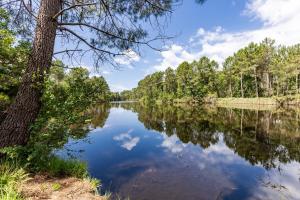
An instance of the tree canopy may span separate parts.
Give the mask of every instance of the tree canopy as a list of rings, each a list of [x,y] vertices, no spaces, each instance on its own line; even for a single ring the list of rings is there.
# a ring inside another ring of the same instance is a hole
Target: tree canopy
[[[147,76],[139,82],[137,87],[132,90],[121,93],[122,99],[133,99],[173,101],[175,99],[183,99],[185,98],[200,101],[207,97],[265,97],[291,95],[297,95],[299,92],[299,71],[300,45],[286,46],[275,46],[275,41],[268,38],[259,43],[251,43],[245,47],[237,51],[234,55],[227,58],[220,67],[217,62],[206,57],[202,57],[197,61],[189,62],[183,62],[174,70],[170,67],[163,72],[156,72]]]

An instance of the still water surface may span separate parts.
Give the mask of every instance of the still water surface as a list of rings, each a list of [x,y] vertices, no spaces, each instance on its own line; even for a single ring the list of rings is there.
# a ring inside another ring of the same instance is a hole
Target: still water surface
[[[76,140],[70,139],[63,149],[56,152],[63,157],[74,157],[87,162],[89,171],[92,177],[99,178],[102,183],[101,191],[109,191],[123,199],[128,197],[132,200],[171,200],[228,199],[300,199],[300,128],[299,117],[296,111],[292,110],[263,111],[216,108],[174,107],[165,105],[159,106],[143,106],[137,103],[124,103],[107,105],[94,108],[95,116],[91,124],[91,130],[84,139]]]

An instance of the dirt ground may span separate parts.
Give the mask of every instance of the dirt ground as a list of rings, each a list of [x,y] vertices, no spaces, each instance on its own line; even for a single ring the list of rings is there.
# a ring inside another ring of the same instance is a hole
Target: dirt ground
[[[23,197],[28,200],[71,200],[69,199],[76,200],[107,200],[107,198],[102,197],[96,194],[91,184],[88,180],[84,180],[75,178],[53,178],[46,175],[36,175],[30,178],[30,180],[26,181],[21,188],[21,192]]]

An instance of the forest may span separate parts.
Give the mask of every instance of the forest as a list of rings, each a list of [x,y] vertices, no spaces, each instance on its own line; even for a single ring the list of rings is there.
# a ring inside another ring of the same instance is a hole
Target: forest
[[[207,97],[223,98],[230,97],[250,98],[251,97],[267,97],[293,95],[299,95],[300,45],[286,46],[281,45],[276,46],[274,40],[267,38],[259,43],[251,43],[247,46],[239,50],[231,56],[225,59],[221,66],[215,61],[204,56],[197,61],[190,62],[182,62],[174,71],[174,66],[167,68],[164,72],[159,71],[149,75],[139,82],[137,87],[129,91],[125,91],[120,94],[119,98],[125,100],[141,100],[146,101],[159,100],[165,102],[172,102],[177,99],[185,101],[193,100],[200,101]]]
[[[0,0],[0,200],[43,199],[70,186],[72,195],[80,193],[76,199],[110,199],[110,194],[101,193],[101,183],[98,177],[91,175],[86,157],[81,160],[73,156],[67,145],[73,145],[80,141],[94,142],[89,140],[89,134],[94,130],[98,131],[111,126],[105,123],[112,111],[132,111],[147,129],[164,131],[157,121],[166,123],[167,127],[166,135],[172,137],[177,129],[182,131],[177,135],[183,141],[204,148],[214,144],[214,131],[207,131],[205,136],[206,128],[216,126],[215,131],[223,131],[229,145],[234,146],[241,140],[252,141],[252,137],[235,138],[239,126],[245,120],[252,119],[256,129],[265,116],[260,117],[252,112],[233,112],[222,111],[224,118],[233,117],[229,124],[225,122],[216,123],[213,119],[218,117],[212,112],[207,116],[201,116],[201,107],[190,107],[188,111],[177,108],[170,109],[160,107],[153,102],[172,103],[176,101],[201,103],[207,98],[238,98],[299,96],[300,44],[289,46],[279,45],[269,37],[259,43],[251,43],[228,58],[221,64],[205,56],[196,61],[182,63],[178,66],[169,66],[166,70],[153,73],[140,80],[136,88],[119,92],[111,91],[108,82],[101,74],[93,75],[91,69],[98,72],[103,68],[108,68],[117,73],[122,59],[129,59],[128,52],[134,52],[140,57],[142,50],[162,52],[164,44],[173,39],[173,35],[168,35],[166,29],[173,12],[183,4],[183,0],[52,0]],[[299,153],[292,150],[299,146],[296,142],[287,150],[288,154],[276,151],[279,145],[275,144],[267,151],[276,155],[265,155],[265,159],[245,157],[252,164],[262,163],[275,169],[275,161],[278,157],[282,160],[289,160],[299,161]],[[231,148],[239,154],[248,153],[256,145],[256,158],[267,141],[277,141],[278,138],[274,136],[243,148]],[[124,134],[120,128],[109,135],[121,133],[121,137],[117,135],[111,138],[127,139],[135,139],[136,144],[130,144],[132,150],[141,139],[132,138],[129,131]],[[113,106],[112,101],[130,101],[130,100],[146,102],[154,107],[144,107],[144,104]],[[38,183],[38,189],[41,194],[28,194],[33,183]],[[202,128],[190,120],[193,112],[200,118]],[[281,119],[270,116],[268,125],[277,123]],[[193,0],[194,5],[201,7],[207,0]],[[189,135],[192,126],[199,130],[199,135]],[[112,156],[111,148],[97,152]],[[121,152],[130,154],[122,146],[114,145]],[[64,150],[69,159],[58,154],[58,150]],[[286,137],[283,141],[292,141],[291,137]],[[209,139],[201,142],[201,136]],[[113,160],[119,167],[124,165]],[[80,187],[72,188],[76,182]],[[182,126],[181,122],[191,125]],[[90,66],[84,64],[87,59]],[[103,160],[104,164],[111,161]],[[128,119],[123,119],[126,125]],[[89,195],[83,198],[80,195]]]
[[[156,27],[163,26],[159,18],[166,17],[179,2],[164,0],[159,1],[147,0],[121,1],[91,0],[0,0],[0,199],[25,199],[30,198],[25,193],[30,190],[24,188],[32,186],[27,182],[29,178],[37,182],[34,178],[42,173],[41,178],[55,180],[71,177],[76,178],[74,183],[83,184],[87,187],[85,192],[84,188],[74,189],[82,192],[76,198],[80,199],[80,195],[88,195],[93,199],[106,199],[96,194],[100,181],[89,176],[86,164],[77,160],[65,160],[55,155],[54,151],[63,147],[70,139],[79,139],[85,137],[92,127],[103,127],[108,112],[103,112],[103,107],[114,95],[110,90],[106,80],[101,76],[92,76],[87,69],[81,66],[81,58],[90,57],[92,67],[97,70],[105,65],[115,69],[119,67],[115,57],[126,56],[126,52],[131,51],[137,52],[141,46],[154,50],[159,50],[152,43],[170,38],[157,29],[153,31],[154,36],[149,37],[146,25],[155,23]],[[50,187],[50,194],[60,189],[61,185],[54,182]],[[204,0],[197,0],[201,4]]]

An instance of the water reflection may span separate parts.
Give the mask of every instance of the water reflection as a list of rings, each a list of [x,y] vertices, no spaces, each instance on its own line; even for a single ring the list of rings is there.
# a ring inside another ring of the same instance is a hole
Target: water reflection
[[[258,111],[230,109],[211,107],[174,107],[167,105],[157,105],[147,106],[135,103],[113,104],[106,116],[102,116],[108,120],[99,120],[104,123],[91,123],[97,128],[88,134],[89,143],[82,139],[68,147],[77,152],[75,156],[87,162],[91,175],[101,179],[103,184],[102,190],[109,190],[122,198],[129,197],[133,199],[300,199],[300,166],[299,162],[300,144],[299,118],[297,110]],[[61,150],[61,156],[65,155],[67,151]]]
[[[168,136],[177,135],[181,142],[197,144],[203,148],[207,148],[215,144],[219,141],[219,133],[222,133],[225,144],[236,153],[247,160],[252,164],[261,164],[267,169],[278,167],[278,161],[281,163],[287,163],[293,161],[299,162],[300,158],[300,146],[299,113],[294,110],[286,111],[288,110],[274,112],[268,111],[238,110],[213,107],[204,108],[186,107],[158,106],[147,106],[139,104],[121,104],[122,108],[131,110],[138,113],[138,120],[143,123],[147,129],[152,129],[161,132],[165,132]]]

